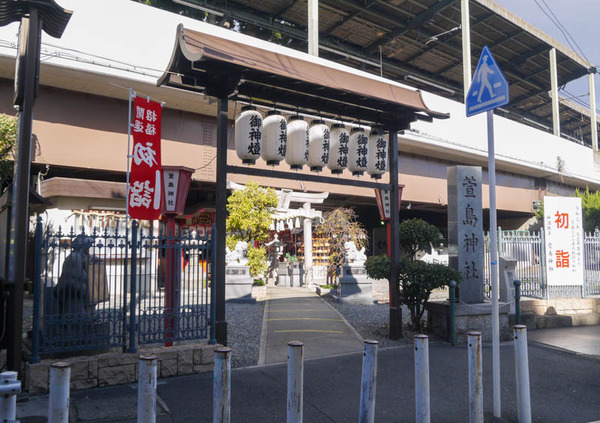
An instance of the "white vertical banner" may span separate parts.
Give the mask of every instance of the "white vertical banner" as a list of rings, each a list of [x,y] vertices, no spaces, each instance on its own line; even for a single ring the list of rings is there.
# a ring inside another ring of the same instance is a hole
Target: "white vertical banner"
[[[554,197],[544,196],[544,223],[546,250],[546,258],[547,280],[548,285],[583,285],[584,275],[584,263],[583,256],[584,252],[583,239],[582,205],[581,198],[565,197]]]

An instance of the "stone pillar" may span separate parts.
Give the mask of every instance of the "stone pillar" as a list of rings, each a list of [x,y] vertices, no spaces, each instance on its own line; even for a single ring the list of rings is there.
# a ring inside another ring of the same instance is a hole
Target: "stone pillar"
[[[304,281],[307,286],[311,286],[313,282],[313,276],[312,272],[313,268],[312,241],[312,219],[309,217],[305,217],[303,224],[304,246]],[[304,203],[305,216],[311,216],[311,204],[311,202]]]
[[[448,185],[448,224],[449,264],[463,274],[463,280],[459,287],[460,301],[468,303],[482,303],[484,298],[484,248],[482,200],[482,172],[481,167],[469,166],[452,166],[447,169]]]

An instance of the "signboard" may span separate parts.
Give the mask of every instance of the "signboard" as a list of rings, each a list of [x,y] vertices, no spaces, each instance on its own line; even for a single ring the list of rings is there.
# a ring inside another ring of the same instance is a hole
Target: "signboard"
[[[133,120],[131,127],[133,138],[133,144],[131,168],[129,180],[128,195],[128,211],[133,219],[153,220],[158,219],[161,211],[161,116],[162,108],[161,104],[136,96],[134,100]]]
[[[378,207],[380,214],[381,220],[390,220],[391,212],[391,201],[390,190],[375,189],[375,193]],[[404,186],[402,184],[398,189],[398,197],[399,195],[398,208],[400,209],[401,200]]]
[[[583,240],[582,207],[581,198],[565,197],[552,197],[544,196],[544,221],[546,256],[547,281],[548,285],[583,285],[584,275],[584,264],[583,255],[584,251]]]
[[[507,81],[492,55],[488,47],[484,46],[472,81],[465,101],[466,105],[466,115],[470,116],[500,107],[509,103],[509,86]]]
[[[165,191],[165,211],[172,213],[176,211],[176,206],[177,194],[179,178],[179,169],[169,169],[167,170],[163,170],[163,174]]]

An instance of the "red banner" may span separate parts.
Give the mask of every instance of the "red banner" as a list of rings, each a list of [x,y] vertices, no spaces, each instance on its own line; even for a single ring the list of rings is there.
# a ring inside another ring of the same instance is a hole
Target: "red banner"
[[[131,125],[133,141],[132,157],[129,185],[129,194],[128,203],[130,216],[135,219],[152,220],[158,219],[161,211],[161,115],[162,109],[161,104],[138,97],[134,98],[134,119]]]

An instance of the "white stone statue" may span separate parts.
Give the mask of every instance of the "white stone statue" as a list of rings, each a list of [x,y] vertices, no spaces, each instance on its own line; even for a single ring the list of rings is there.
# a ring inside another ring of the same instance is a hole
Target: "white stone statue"
[[[226,247],[226,265],[237,265],[246,266],[248,262],[247,256],[247,252],[248,246],[247,242],[242,241],[238,241],[233,251]]]
[[[344,243],[346,255],[346,263],[352,266],[364,266],[365,262],[367,258],[365,254],[365,247],[362,247],[360,252],[353,241],[348,241]]]

